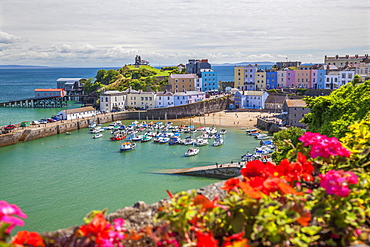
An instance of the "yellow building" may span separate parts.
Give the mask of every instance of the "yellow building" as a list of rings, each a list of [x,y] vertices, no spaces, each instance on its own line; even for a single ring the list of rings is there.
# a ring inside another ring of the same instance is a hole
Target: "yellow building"
[[[155,108],[155,106],[156,94],[153,92],[146,92],[136,91],[132,91],[127,93],[126,101],[126,105],[127,107],[143,109]]]
[[[198,76],[195,74],[171,74],[168,78],[168,83],[171,87],[172,92],[177,93],[175,92],[195,91],[197,90],[197,84],[199,80]]]
[[[241,90],[243,85],[244,85],[245,77],[245,67],[243,66],[235,66],[234,69],[234,84],[233,88],[236,88]]]
[[[255,81],[256,91],[263,90],[267,89],[266,88],[266,72],[262,69],[258,69],[256,73],[256,77]]]

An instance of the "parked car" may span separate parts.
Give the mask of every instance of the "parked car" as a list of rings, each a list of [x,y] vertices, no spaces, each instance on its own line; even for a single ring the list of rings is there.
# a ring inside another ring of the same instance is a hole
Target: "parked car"
[[[13,130],[16,126],[11,124],[9,125],[8,125],[4,128],[7,130]]]
[[[48,120],[46,119],[41,119],[39,122],[39,123],[44,124],[48,123]]]
[[[46,120],[49,122],[56,122],[57,120],[50,118]]]
[[[36,121],[32,121],[31,123],[32,125],[36,125],[40,124],[40,122],[35,120]]]

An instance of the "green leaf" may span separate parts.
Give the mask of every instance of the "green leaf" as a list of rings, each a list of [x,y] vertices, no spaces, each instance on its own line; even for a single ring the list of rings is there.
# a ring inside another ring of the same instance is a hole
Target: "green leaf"
[[[314,226],[309,226],[303,227],[301,228],[301,232],[302,232],[311,236],[312,236],[318,233],[322,228],[318,226],[316,226],[312,225]]]

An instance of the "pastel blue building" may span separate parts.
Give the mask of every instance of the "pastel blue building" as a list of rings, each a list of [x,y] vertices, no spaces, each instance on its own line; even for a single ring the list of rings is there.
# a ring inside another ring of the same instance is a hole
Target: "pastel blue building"
[[[325,87],[325,76],[327,72],[328,71],[324,70],[321,69],[317,71],[318,75],[317,80],[317,89],[324,89]]]
[[[201,87],[203,92],[208,92],[217,91],[218,89],[218,72],[208,69],[200,69],[202,81],[202,85]]]
[[[266,70],[266,88],[267,90],[272,89],[277,89],[278,85],[277,87],[278,83],[277,72],[276,72],[272,70],[268,70],[267,72]]]

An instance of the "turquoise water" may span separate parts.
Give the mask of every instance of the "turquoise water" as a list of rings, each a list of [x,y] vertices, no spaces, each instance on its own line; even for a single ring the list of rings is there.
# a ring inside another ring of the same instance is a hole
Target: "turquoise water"
[[[185,168],[220,163],[237,162],[241,156],[258,145],[258,141],[252,137],[245,134],[244,130],[233,128],[227,128],[228,132],[225,136],[225,144],[219,147],[207,146],[202,147],[198,156],[184,157],[187,146],[150,143],[138,143],[135,150],[127,152],[119,152],[120,141],[109,141],[110,133],[105,131],[103,138],[94,139],[87,129],[73,131],[71,135],[62,134],[15,145],[0,148],[0,177],[1,199],[18,205],[28,216],[25,227],[16,230],[28,230],[41,232],[50,231],[75,225],[83,224],[82,219],[89,211],[108,208],[110,213],[125,206],[130,206],[140,200],[150,204],[167,197],[166,190],[175,192],[203,187],[220,180],[215,179],[159,174],[155,172],[165,169]]]
[[[62,134],[41,139],[0,148],[0,200],[5,200],[18,205],[28,216],[25,227],[18,227],[15,231],[26,230],[44,232],[81,224],[84,216],[92,210],[100,210],[106,208],[111,212],[126,206],[130,206],[140,200],[150,204],[167,197],[166,189],[175,192],[203,187],[220,180],[213,179],[159,174],[155,172],[162,169],[185,168],[220,163],[226,163],[239,160],[240,156],[253,149],[259,143],[253,138],[246,135],[244,130],[229,128],[225,138],[225,145],[218,147],[206,146],[202,147],[199,155],[192,157],[184,157],[187,146],[173,146],[150,143],[138,143],[136,150],[120,153],[120,142],[109,141],[109,133],[104,133],[104,138],[94,140],[87,129],[73,131],[71,136]],[[35,69],[0,69],[0,102],[27,98],[32,97],[34,88],[55,88],[57,79],[63,77],[94,78],[99,68],[37,68]],[[61,109],[42,109],[0,108],[0,125],[4,125],[47,118],[57,113]],[[233,77],[233,66],[220,68],[219,79],[226,81]],[[71,108],[80,106],[71,104]],[[221,124],[217,122],[208,124]]]

